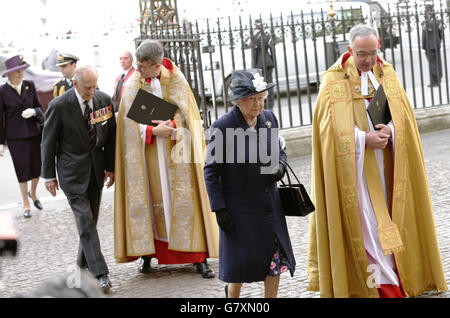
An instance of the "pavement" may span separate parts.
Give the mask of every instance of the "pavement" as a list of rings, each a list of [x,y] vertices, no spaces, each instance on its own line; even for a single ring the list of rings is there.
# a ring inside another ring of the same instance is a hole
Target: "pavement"
[[[37,193],[44,206],[43,210],[32,209],[32,218],[23,219],[20,193],[9,153],[6,149],[4,157],[0,157],[0,214],[7,210],[14,215],[20,235],[17,256],[0,257],[0,298],[8,298],[33,290],[40,284],[47,281],[60,274],[72,273],[74,269],[79,241],[74,218],[67,201],[61,191],[56,197],[51,197],[46,191],[42,179],[39,184]],[[112,293],[106,298],[224,298],[224,284],[218,278],[204,279],[198,274],[192,264],[178,265],[158,265],[156,259],[152,261],[152,271],[147,274],[137,273],[138,261],[124,264],[115,264],[113,246],[113,189],[104,190],[98,225],[101,247],[110,271],[109,276],[113,285]],[[450,220],[448,213],[450,202],[450,129],[447,129],[421,135],[441,255],[446,277],[447,285],[450,286]],[[308,218],[287,217],[287,222],[297,263],[296,273],[292,279],[288,273],[281,274],[278,298],[320,298],[319,293],[306,291],[307,281],[306,264],[308,241]],[[300,179],[310,192],[311,155],[288,159]],[[245,298],[264,298],[264,284],[260,283],[244,284],[240,295]],[[418,297],[427,298],[450,298],[450,292],[439,293],[429,292]],[[208,262],[213,270],[218,273],[218,259],[209,259]]]

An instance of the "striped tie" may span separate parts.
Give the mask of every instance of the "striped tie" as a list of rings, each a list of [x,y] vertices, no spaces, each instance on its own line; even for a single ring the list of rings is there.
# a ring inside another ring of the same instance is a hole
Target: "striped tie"
[[[84,116],[84,120],[85,120],[88,132],[88,136],[90,141],[90,149],[94,148],[94,147],[96,143],[96,134],[94,126],[91,124],[90,120],[90,116],[91,110],[89,106],[88,101],[85,100],[84,103],[85,107]]]

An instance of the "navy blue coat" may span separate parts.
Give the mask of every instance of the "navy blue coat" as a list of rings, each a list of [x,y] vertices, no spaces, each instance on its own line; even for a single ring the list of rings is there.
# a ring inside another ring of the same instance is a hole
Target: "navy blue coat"
[[[233,230],[229,236],[220,229],[219,270],[219,279],[225,282],[247,282],[262,281],[266,278],[275,249],[274,237],[278,238],[292,268],[291,276],[295,269],[295,261],[284,214],[283,214],[276,182],[271,181],[263,174],[261,169],[268,165],[268,160],[263,155],[274,156],[273,164],[286,161],[286,154],[280,149],[278,137],[278,123],[274,113],[266,109],[258,116],[257,121],[256,131],[251,132],[238,107],[234,106],[230,111],[213,123],[211,130],[211,136],[208,146],[208,153],[204,171],[206,184],[212,211],[216,211],[225,207],[232,218]],[[245,132],[247,136],[247,142],[239,144],[235,135]],[[250,140],[256,141],[258,157],[252,157],[251,144]],[[268,132],[264,139],[264,130]]]
[[[41,130],[40,126],[44,121],[44,114],[33,82],[31,81],[23,80],[21,93],[20,97],[16,90],[6,83],[0,87],[0,144],[4,144],[5,139],[6,140],[28,139],[26,138],[37,136],[41,134]],[[36,111],[36,116],[26,119],[21,116],[21,112],[29,108],[34,108]]]

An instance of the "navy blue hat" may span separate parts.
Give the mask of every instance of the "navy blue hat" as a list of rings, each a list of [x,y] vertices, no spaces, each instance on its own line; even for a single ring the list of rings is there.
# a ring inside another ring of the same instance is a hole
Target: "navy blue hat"
[[[239,99],[245,97],[251,96],[265,91],[274,87],[276,83],[266,83],[260,69],[250,69],[248,70],[237,70],[233,71],[231,75],[230,96],[229,101],[234,101]]]

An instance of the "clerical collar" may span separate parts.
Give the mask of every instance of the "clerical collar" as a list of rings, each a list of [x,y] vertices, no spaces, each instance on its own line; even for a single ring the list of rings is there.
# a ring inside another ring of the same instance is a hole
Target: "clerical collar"
[[[375,77],[373,73],[373,69],[367,72],[362,72],[357,68],[356,68],[361,79],[361,96],[365,96],[369,95],[368,90],[369,85],[368,84],[369,79],[376,90],[377,89],[378,89],[379,84]],[[346,62],[351,56],[350,52],[347,52],[343,55],[341,63],[343,69]],[[377,63],[379,63],[381,69],[383,63],[379,56],[377,56]]]
[[[147,83],[151,83],[151,79],[153,78],[148,77],[146,78],[145,79],[146,84]],[[160,71],[160,73],[157,77],[158,80],[160,80],[161,76],[162,71],[161,73]]]
[[[368,84],[369,80],[370,80],[376,91],[378,88],[379,84],[371,70],[367,72],[361,72],[360,78],[361,76],[361,94],[362,96],[366,96],[369,95],[369,91],[368,89],[369,85]]]

